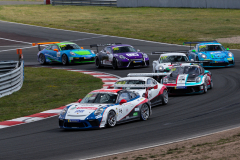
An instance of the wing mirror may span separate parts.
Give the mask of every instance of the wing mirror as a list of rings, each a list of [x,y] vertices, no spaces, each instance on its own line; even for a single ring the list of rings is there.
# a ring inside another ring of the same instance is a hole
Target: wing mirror
[[[196,52],[196,50],[192,50],[192,52]]]
[[[122,99],[119,104],[121,105],[125,103],[126,103],[128,102],[124,99]]]
[[[158,89],[158,85],[156,85],[155,84],[154,89]]]
[[[82,100],[83,99],[78,99],[80,100],[76,101],[80,103]]]
[[[229,51],[229,48],[225,49],[228,51]]]
[[[58,52],[58,49],[54,49],[54,51]]]
[[[139,48],[138,50],[137,48],[137,52],[140,52]]]
[[[189,60],[192,61],[194,61],[194,59]]]

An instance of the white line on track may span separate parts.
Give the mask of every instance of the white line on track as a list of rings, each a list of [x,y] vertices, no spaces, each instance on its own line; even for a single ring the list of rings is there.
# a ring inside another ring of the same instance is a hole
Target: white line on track
[[[85,38],[73,40],[67,40],[72,42],[73,41],[79,41],[83,40],[92,39],[104,37],[107,37],[107,35],[103,35],[101,36],[95,37]]]
[[[16,48],[14,49],[2,50],[0,52],[5,52],[9,51],[16,50]],[[28,47],[18,48],[19,49],[23,49],[34,48],[36,46],[30,46],[32,47]]]
[[[33,44],[29,42],[19,41],[10,39],[2,38],[0,36],[0,39],[8,41],[18,42],[20,43]]]

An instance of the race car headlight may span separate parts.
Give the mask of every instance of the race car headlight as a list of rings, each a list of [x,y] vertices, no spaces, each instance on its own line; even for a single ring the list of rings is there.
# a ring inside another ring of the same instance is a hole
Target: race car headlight
[[[163,83],[166,84],[168,83],[168,78],[163,78]]]
[[[62,115],[66,114],[66,113],[68,109],[66,106],[61,112],[60,115]]]
[[[144,53],[143,56],[144,58],[148,58],[148,55]]]
[[[159,66],[159,70],[162,71],[164,71],[164,67],[163,66]]]
[[[91,52],[92,54],[96,54],[95,53],[92,49]]]
[[[199,83],[201,80],[201,78],[200,77],[196,77],[195,81],[197,82],[195,83]]]
[[[127,58],[125,56],[121,55],[119,55],[119,58],[123,59]]]
[[[73,57],[75,54],[74,52],[70,52],[70,53]]]
[[[103,112],[103,108],[102,107],[98,108],[95,112],[94,115],[96,115],[96,116],[101,114]]]
[[[203,54],[200,56],[204,59],[206,59],[208,57],[204,54]]]
[[[228,54],[228,57],[232,57],[233,55],[230,51]]]

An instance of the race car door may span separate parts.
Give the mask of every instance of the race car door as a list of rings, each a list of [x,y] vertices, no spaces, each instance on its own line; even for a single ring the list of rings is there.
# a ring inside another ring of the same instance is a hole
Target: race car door
[[[51,50],[49,50],[49,54],[52,60],[59,61],[60,59],[60,54],[59,47],[56,45],[52,45]],[[58,52],[54,51],[55,48],[56,50],[57,48]]]
[[[159,102],[160,101],[160,97],[159,99],[160,96],[158,96],[159,91],[160,93],[160,89],[158,86],[157,89],[155,89],[153,88],[148,91],[148,98],[150,101],[150,102],[154,104],[155,103]],[[154,79],[150,78],[147,79],[147,84],[157,85],[157,83]]]
[[[118,106],[117,111],[118,112],[117,115],[117,121],[120,121],[124,119],[125,117],[126,119],[126,115],[127,115],[130,108],[129,107],[130,96],[128,92],[124,92],[120,93],[118,100],[119,103],[122,99],[124,99],[128,102]]]

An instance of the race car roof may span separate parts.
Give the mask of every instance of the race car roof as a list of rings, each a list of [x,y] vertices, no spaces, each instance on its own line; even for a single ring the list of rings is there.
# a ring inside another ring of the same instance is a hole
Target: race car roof
[[[113,47],[121,47],[126,46],[130,46],[132,45],[124,44],[118,44],[110,46]]]

